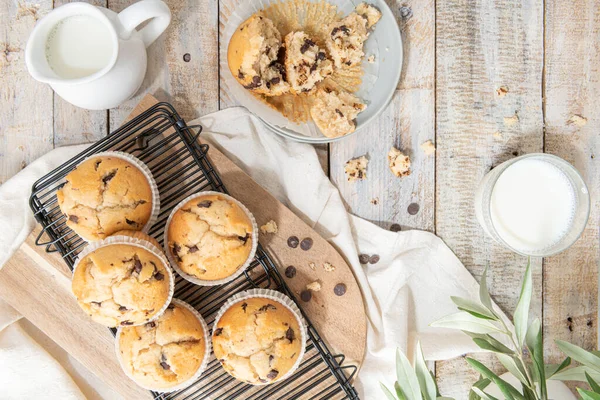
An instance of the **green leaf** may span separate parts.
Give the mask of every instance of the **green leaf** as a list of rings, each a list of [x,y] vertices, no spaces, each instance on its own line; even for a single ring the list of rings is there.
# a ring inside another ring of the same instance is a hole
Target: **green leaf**
[[[600,373],[600,357],[590,352],[563,340],[555,340],[557,346],[564,353],[570,357],[574,360],[579,362],[584,365],[594,369]]]
[[[491,322],[487,320],[478,318],[466,312],[462,311],[447,316],[431,324],[432,327],[438,327],[454,329],[483,334],[490,333],[503,333],[503,331]]]
[[[546,369],[545,373],[548,380],[549,379],[555,374],[561,371],[567,367],[571,364],[571,359],[570,357],[566,357],[561,364],[552,364],[546,365]]]
[[[435,400],[437,396],[437,390],[435,381],[429,371],[426,365],[422,351],[421,343],[418,341],[416,350],[417,352],[415,359],[415,370],[421,391],[422,396],[424,400]]]
[[[441,397],[438,397],[434,400],[454,400],[453,398],[440,396]]]
[[[499,400],[499,399],[493,396],[488,394],[482,390],[474,387],[471,390],[474,392],[483,399],[486,400]]]
[[[586,379],[592,390],[596,393],[600,394],[600,387],[596,381],[586,372],[585,375]]]
[[[577,388],[577,390],[579,393],[582,399],[583,400],[600,400],[600,394],[590,391],[579,388]]]
[[[502,379],[477,360],[470,358],[466,358],[466,360],[474,369],[485,377],[489,379],[498,386],[498,387],[507,400],[525,400],[522,394],[513,386],[507,382]]]
[[[568,368],[554,374],[549,379],[553,380],[568,381],[574,381],[587,382],[585,375],[586,372],[591,376],[597,381],[600,381],[600,372],[585,366],[578,366],[576,367]]]
[[[407,400],[421,400],[421,393],[417,377],[410,363],[403,353],[398,348],[397,350],[396,365],[397,383]]]
[[[395,396],[393,394],[384,384],[380,382],[380,386],[382,390],[386,396],[388,400],[397,400]]]
[[[479,380],[474,383],[472,387],[472,388],[476,388],[482,390],[486,388],[491,382],[488,378],[483,378],[480,374]],[[481,396],[479,395],[471,389],[469,393],[469,397],[468,400],[480,400]]]
[[[407,399],[403,391],[397,381],[394,384],[394,389],[395,387],[396,394],[399,400],[407,400]]]
[[[463,298],[454,296],[451,296],[451,299],[460,310],[465,311],[476,317],[485,319],[494,320],[499,319],[491,313],[488,309],[480,304],[468,299]]]
[[[496,353],[496,356],[502,365],[514,376],[521,382],[526,385],[530,384],[527,379],[522,366],[520,366],[514,358],[505,354]]]
[[[523,384],[522,383],[521,389],[522,387],[523,394],[526,400],[536,400],[538,399],[536,393],[533,391],[528,387]]]
[[[540,320],[536,318],[527,331],[525,341],[535,365],[537,373],[539,387],[542,400],[547,399],[547,392],[544,359],[543,351],[542,332]]]
[[[524,342],[527,330],[529,310],[532,296],[532,274],[530,266],[530,258],[528,258],[528,263],[526,268],[518,303],[513,318],[516,334],[519,346],[522,346]]]
[[[489,310],[491,314],[499,318],[498,314],[494,311],[491,298],[487,286],[487,273],[489,264],[485,269],[480,282],[480,287],[479,294],[481,303]]]
[[[474,343],[478,345],[482,349],[491,351],[496,353],[513,354],[515,352],[497,340],[490,335],[478,335],[478,337],[473,337]]]

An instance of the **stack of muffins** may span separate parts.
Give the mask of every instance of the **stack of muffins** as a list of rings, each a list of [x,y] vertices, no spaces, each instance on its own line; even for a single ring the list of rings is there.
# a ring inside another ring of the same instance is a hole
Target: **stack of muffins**
[[[220,285],[234,280],[250,265],[257,247],[257,229],[255,219],[245,206],[230,196],[217,192],[199,192],[181,201],[171,212],[164,230],[164,250],[148,232],[157,219],[160,203],[158,189],[150,170],[143,162],[129,154],[117,152],[103,152],[86,159],[66,176],[66,183],[57,191],[57,201],[69,227],[89,243],[76,260],[73,273],[72,290],[81,308],[96,322],[111,328],[117,328],[116,351],[121,367],[128,376],[141,387],[159,392],[171,392],[188,386],[200,377],[208,363],[212,348],[226,371],[234,377],[249,384],[262,385],[282,380],[294,372],[302,358],[306,341],[306,334],[300,311],[292,300],[277,291],[260,289],[239,293],[228,300],[217,314],[212,331],[212,341],[209,329],[201,315],[190,305],[173,297],[175,278],[171,267],[186,280],[201,286]]]

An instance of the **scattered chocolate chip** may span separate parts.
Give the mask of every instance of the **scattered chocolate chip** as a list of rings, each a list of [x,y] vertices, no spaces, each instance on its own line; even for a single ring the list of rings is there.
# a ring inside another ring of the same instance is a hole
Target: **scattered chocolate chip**
[[[338,283],[334,288],[334,293],[338,296],[343,296],[346,292],[346,285],[342,283]]]
[[[164,361],[162,361],[161,360],[160,365],[164,370],[170,370],[170,365]]]
[[[281,80],[281,78],[277,77],[275,77],[270,80],[270,83],[274,85],[279,83]]]
[[[245,313],[248,305],[245,301],[243,304],[242,302],[241,308],[242,308]]]
[[[250,236],[248,235],[250,234],[246,234],[246,235],[242,237],[243,236],[238,236],[238,239],[244,243],[245,245],[248,240]]]
[[[301,241],[300,245],[301,249],[307,251],[311,249],[313,244],[313,240],[310,238],[305,238]]]
[[[120,324],[120,325],[125,326],[133,325],[133,322],[128,320],[124,320],[126,321],[122,321]]]
[[[137,222],[130,220],[126,218],[126,220],[125,218],[126,222],[128,225],[137,226]]]
[[[420,208],[419,204],[415,203],[411,203],[408,207],[407,210],[410,215],[416,215],[418,212]]]
[[[369,259],[369,263],[371,264],[375,264],[380,261],[380,256],[376,254],[373,254]]]
[[[252,80],[253,83],[258,84],[261,82],[261,78],[258,76],[254,76]]]
[[[188,251],[190,252],[188,253],[194,253],[198,251],[198,249],[197,245],[192,245],[194,246],[189,247]]]
[[[287,338],[290,342],[291,343],[295,339],[295,335],[294,331],[290,326],[286,332],[286,340]]]
[[[185,53],[183,56],[184,63],[185,62],[190,62],[191,58],[191,55],[189,53]]]
[[[257,310],[260,312],[265,312],[269,310],[271,310],[275,311],[277,309],[274,305],[270,304],[265,304],[267,305],[262,306]]]
[[[208,200],[204,200],[200,202],[196,205],[200,208],[208,208],[212,205],[212,201]]]
[[[264,379],[260,378],[259,379],[258,378],[259,382],[263,383],[267,383],[268,381]]]
[[[343,118],[344,116],[344,115],[340,110],[336,108],[335,111],[335,112]]]
[[[513,150],[512,155],[516,157],[517,156],[519,155],[518,151],[514,151]]]
[[[120,306],[119,309],[120,312],[123,312],[127,311],[127,308],[124,306]]]
[[[142,264],[140,260],[136,257],[135,256],[134,265],[134,272],[139,273],[141,272],[142,268]]]
[[[73,222],[74,223],[78,223],[79,218],[77,217],[79,216],[71,215],[69,217],[69,221]]]
[[[348,66],[349,66],[353,63],[349,60],[344,63]]]
[[[395,223],[391,225],[389,229],[393,232],[397,232],[401,231],[401,226],[399,224]]]
[[[326,58],[326,54],[323,52],[318,52],[316,56],[316,60],[324,60]]]
[[[342,25],[341,27],[340,25],[340,30],[346,34],[347,34],[351,31],[349,29],[346,25]]]
[[[217,328],[214,333],[214,336],[220,336],[222,334],[223,328]]]
[[[156,272],[154,275],[154,278],[158,281],[162,281],[164,279],[164,275],[160,272]]]
[[[245,75],[241,70],[238,70],[238,78],[240,79],[244,79]]]
[[[311,291],[307,290],[305,290],[301,292],[300,296],[302,301],[307,302],[311,300],[312,296]]]
[[[106,184],[112,179],[113,179],[116,174],[116,171],[112,171],[101,179],[104,184]]]
[[[303,55],[312,45],[313,47],[315,44],[312,40],[308,39],[305,39],[303,44],[300,49],[300,51]]]
[[[317,67],[317,63],[316,62],[310,67],[310,71],[311,73],[315,71],[316,71]]]
[[[293,266],[288,266],[285,271],[285,276],[290,279],[295,277],[297,271],[295,267]]]
[[[369,255],[365,254],[360,254],[359,257],[359,262],[362,264],[367,264],[369,261]]]
[[[288,246],[292,248],[297,248],[299,244],[299,240],[298,237],[294,236],[290,236],[287,241]]]
[[[267,378],[271,380],[275,379],[278,375],[279,372],[276,370],[273,369],[268,373]]]

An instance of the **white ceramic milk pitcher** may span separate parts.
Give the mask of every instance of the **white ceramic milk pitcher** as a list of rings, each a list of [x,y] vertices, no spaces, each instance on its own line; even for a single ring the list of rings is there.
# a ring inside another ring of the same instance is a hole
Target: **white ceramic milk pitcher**
[[[170,23],[171,15],[168,5],[158,0],[142,0],[130,6],[118,14],[106,8],[96,7],[86,3],[77,2],[64,5],[55,9],[37,23],[27,43],[25,57],[28,70],[34,79],[49,84],[57,94],[70,103],[83,108],[97,110],[116,107],[134,95],[142,84],[147,69],[147,59],[146,48],[160,36]],[[139,31],[135,28],[144,21],[152,19],[149,23]]]

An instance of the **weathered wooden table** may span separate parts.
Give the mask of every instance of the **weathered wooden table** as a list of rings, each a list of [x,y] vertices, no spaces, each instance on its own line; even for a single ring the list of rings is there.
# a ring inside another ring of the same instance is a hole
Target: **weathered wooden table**
[[[472,198],[480,179],[492,167],[512,157],[529,152],[549,152],[572,162],[584,176],[592,194],[592,214],[582,238],[570,249],[555,257],[534,260],[535,299],[532,312],[544,321],[544,342],[548,360],[557,361],[560,356],[553,339],[562,338],[590,349],[597,349],[597,326],[600,196],[600,121],[597,108],[600,101],[600,0],[411,0],[401,1],[387,0],[397,16],[404,42],[404,63],[401,81],[391,105],[370,128],[342,142],[318,148],[324,168],[342,193],[349,211],[389,229],[392,224],[431,231],[442,237],[474,276],[478,277],[489,262],[491,291],[498,304],[510,313],[514,309],[526,260],[500,247],[484,235],[474,216]],[[236,104],[220,86],[220,73],[218,57],[220,21],[234,9],[237,0],[168,0],[174,18],[166,34],[150,47],[147,77],[138,95],[118,108],[107,111],[90,112],[73,107],[54,94],[50,88],[31,79],[24,65],[24,46],[35,21],[66,0],[2,0],[0,10],[0,184],[52,148],[99,139],[117,127],[145,93],[154,93],[159,99],[171,101],[186,120]],[[465,400],[470,385],[478,377],[461,358],[435,364],[441,393]],[[409,153],[413,161],[413,175],[399,180],[388,171],[385,155],[392,145]],[[342,168],[346,159],[369,154],[368,180],[354,184],[346,182]],[[93,4],[121,11],[134,0],[91,0]],[[426,156],[418,146],[429,139],[436,143],[436,155]],[[478,356],[492,363],[492,357]]]

